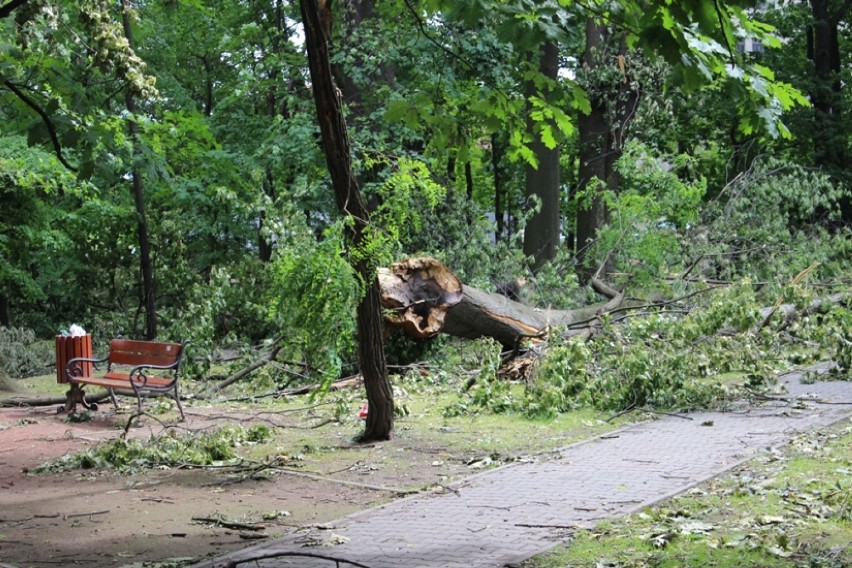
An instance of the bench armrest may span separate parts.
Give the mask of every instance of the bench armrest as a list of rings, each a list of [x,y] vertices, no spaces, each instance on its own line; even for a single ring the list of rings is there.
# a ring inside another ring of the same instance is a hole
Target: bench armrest
[[[143,364],[132,368],[128,375],[130,384],[135,391],[142,389],[147,387],[148,377],[147,370],[158,370],[163,371],[174,370],[174,377],[170,384],[174,384],[178,377],[177,373],[181,361],[178,358],[174,363],[167,365]]]
[[[76,377],[83,376],[83,370],[82,363],[90,363],[94,364],[106,362],[108,360],[108,356],[101,358],[89,358],[79,357],[68,360],[65,367],[65,375],[68,380],[71,381]]]

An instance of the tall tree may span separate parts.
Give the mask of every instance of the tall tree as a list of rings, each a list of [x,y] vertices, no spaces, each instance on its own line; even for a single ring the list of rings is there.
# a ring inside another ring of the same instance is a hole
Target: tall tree
[[[364,442],[389,439],[393,428],[393,395],[387,373],[382,330],[383,321],[380,304],[380,291],[374,263],[363,250],[369,226],[369,214],[363,202],[358,184],[352,168],[349,141],[340,94],[334,83],[330,61],[330,46],[332,27],[331,0],[301,0],[300,4],[305,32],[305,41],[316,108],[326,160],[340,213],[346,216],[348,224],[347,239],[354,268],[362,282],[365,292],[357,308],[358,348],[359,360],[369,404],[369,410],[365,428],[360,440]]]
[[[807,47],[808,57],[813,63],[814,77],[810,94],[814,114],[813,135],[814,163],[831,173],[843,175],[848,168],[847,159],[849,140],[852,130],[846,117],[846,111],[842,94],[843,83],[841,75],[840,27],[852,7],[852,0],[810,0],[812,20],[807,29]],[[843,207],[843,216],[845,221],[852,222],[852,203],[847,197]]]
[[[128,115],[128,129],[131,141],[133,158],[132,162],[131,177],[132,190],[136,212],[138,241],[140,253],[140,266],[142,278],[142,301],[145,311],[145,337],[151,341],[157,337],[157,321],[155,283],[147,221],[145,209],[145,199],[142,175],[139,168],[140,148],[138,126],[136,115],[137,109],[135,92],[128,84],[125,88],[125,102]],[[121,0],[123,32],[128,45],[132,50],[133,44],[132,24],[131,17],[132,5],[131,0]]]
[[[539,133],[534,132],[530,148],[536,158],[536,164],[527,164],[525,178],[526,195],[529,202],[535,202],[537,209],[529,219],[524,231],[524,254],[533,259],[531,267],[534,271],[555,257],[561,234],[561,220],[560,153],[558,144],[547,144]],[[534,57],[537,69],[550,85],[558,80],[559,62],[559,45],[553,40],[548,39],[542,42]],[[538,94],[533,80],[527,90],[530,99]],[[540,95],[544,100],[548,100],[550,89],[546,87]],[[529,119],[529,130],[534,131],[534,121]]]

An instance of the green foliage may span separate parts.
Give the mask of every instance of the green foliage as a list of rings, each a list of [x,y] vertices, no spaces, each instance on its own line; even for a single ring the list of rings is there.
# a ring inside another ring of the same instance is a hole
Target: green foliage
[[[513,409],[515,403],[511,391],[511,384],[497,377],[497,371],[500,365],[502,348],[500,344],[491,338],[477,339],[478,347],[477,351],[481,354],[478,376],[474,385],[469,392],[473,405],[491,412],[498,413],[509,411]]]
[[[327,384],[339,375],[352,356],[355,336],[355,308],[362,295],[362,288],[350,264],[346,259],[343,243],[343,225],[339,223],[328,230],[321,241],[301,241],[301,247],[288,247],[282,250],[275,264],[274,285],[276,293],[269,313],[288,343],[301,355],[311,371]]]
[[[576,271],[576,264],[572,252],[563,247],[557,250],[556,257],[539,268],[534,274],[525,278],[520,295],[523,301],[529,305],[560,309],[566,309],[577,306],[582,292],[579,283]]]
[[[817,281],[832,278],[848,272],[850,266],[848,229],[829,232],[824,225],[838,216],[840,202],[846,193],[823,174],[792,163],[766,158],[755,161],[750,169],[731,182],[702,211],[702,222],[692,229],[684,247],[689,258],[700,260],[691,272],[722,280],[738,280],[744,278],[776,282],[788,281],[815,261],[822,263],[810,278]],[[700,255],[705,255],[706,260],[701,262]]]
[[[600,331],[592,341],[553,334],[543,352],[533,351],[533,372],[523,391],[516,389],[507,381],[496,378],[493,368],[494,359],[483,346],[482,371],[469,391],[444,411],[447,416],[478,412],[520,412],[532,417],[547,417],[584,407],[615,412],[642,406],[659,409],[691,409],[721,406],[753,389],[767,388],[773,383],[775,370],[793,364],[805,364],[832,356],[844,361],[850,342],[837,340],[849,334],[848,310],[833,310],[816,321],[807,319],[787,328],[787,336],[783,339],[772,326],[757,331],[764,318],[751,285],[746,283],[724,289],[708,290],[703,301],[685,316],[666,311],[634,317],[606,318]],[[804,352],[800,346],[804,344],[813,346]]]
[[[497,375],[497,371],[500,365],[502,348],[500,344],[491,338],[478,339],[472,349],[478,358],[476,376],[470,379],[473,385],[461,393],[461,399],[450,404],[443,411],[444,416],[451,417],[483,411],[495,413],[502,413],[514,410],[518,405],[510,383],[501,379]]]
[[[793,323],[791,331],[798,337],[821,346],[820,356],[825,360],[830,360],[836,365],[830,369],[830,376],[843,380],[850,380],[852,376],[852,311],[848,306],[834,307],[825,313],[806,317]]]
[[[556,414],[589,404],[587,381],[593,372],[593,353],[584,341],[568,339],[549,353],[541,362],[535,376],[526,390],[524,402],[524,410],[527,415],[535,417],[552,417]]]
[[[561,412],[583,404],[609,410],[622,410],[638,406],[687,409],[719,405],[741,393],[737,388],[725,384],[720,378],[733,372],[744,378],[748,386],[757,387],[770,383],[773,365],[777,360],[773,333],[754,335],[749,332],[762,320],[751,286],[747,284],[715,293],[713,301],[682,318],[663,313],[628,319],[618,324],[606,322],[600,336],[587,345],[578,345],[577,340],[567,339],[564,344],[555,346],[535,370],[527,404],[532,413]]]
[[[81,469],[110,468],[125,474],[156,467],[174,467],[201,466],[238,460],[236,449],[242,445],[262,443],[270,439],[271,433],[267,425],[258,424],[247,427],[229,425],[221,427],[214,431],[181,435],[171,431],[159,436],[151,436],[147,440],[120,438],[77,453],[64,456],[53,462],[40,466],[32,472],[36,474]]]
[[[734,226],[759,224],[762,232],[755,235],[776,238],[786,232],[793,236],[797,230],[826,216],[830,221],[837,218],[839,201],[845,196],[845,192],[822,173],[795,163],[770,158],[756,160],[748,171],[732,182],[715,200],[715,206],[706,212],[708,218],[720,217],[714,224],[722,230]]]
[[[378,191],[381,203],[373,218],[374,224],[363,251],[358,251],[377,265],[388,265],[403,253],[402,244],[423,231],[425,221],[445,199],[447,192],[446,188],[434,181],[425,163],[401,157],[394,166],[393,170]],[[375,167],[375,164],[367,163],[368,167]]]
[[[50,364],[55,361],[52,343],[37,341],[35,334],[32,330],[20,328],[8,328],[0,326],[0,373],[5,374],[13,378],[21,378],[42,374]]]
[[[599,266],[607,257],[615,266],[617,271],[629,277],[635,285],[646,285],[666,275],[669,267],[681,259],[681,234],[697,220],[706,187],[704,179],[690,180],[689,175],[692,159],[686,155],[655,157],[648,147],[638,143],[629,143],[617,165],[622,184],[617,192],[601,189],[602,184],[589,183],[577,197],[580,204],[591,200],[595,192],[602,192],[610,214],[610,222],[600,229],[593,250],[586,256],[589,266]]]

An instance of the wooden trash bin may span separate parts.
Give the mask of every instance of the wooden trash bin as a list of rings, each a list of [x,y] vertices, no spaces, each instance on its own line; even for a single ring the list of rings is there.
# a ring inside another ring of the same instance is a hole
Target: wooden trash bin
[[[56,368],[57,382],[61,384],[68,382],[66,375],[66,365],[68,361],[74,358],[81,357],[92,358],[92,339],[90,334],[86,334],[81,336],[68,336],[58,335],[55,337],[56,343]],[[86,362],[80,364],[84,375],[91,376],[93,369],[92,363]]]

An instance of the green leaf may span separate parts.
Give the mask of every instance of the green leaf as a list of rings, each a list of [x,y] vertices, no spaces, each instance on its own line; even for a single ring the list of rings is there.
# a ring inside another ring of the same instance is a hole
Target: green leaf
[[[407,101],[403,99],[397,99],[389,102],[384,116],[387,121],[392,122],[397,122],[404,118],[409,110],[409,105]]]
[[[542,143],[549,149],[553,149],[557,146],[557,142],[554,136],[552,127],[546,123],[542,123],[540,131],[540,135]]]

